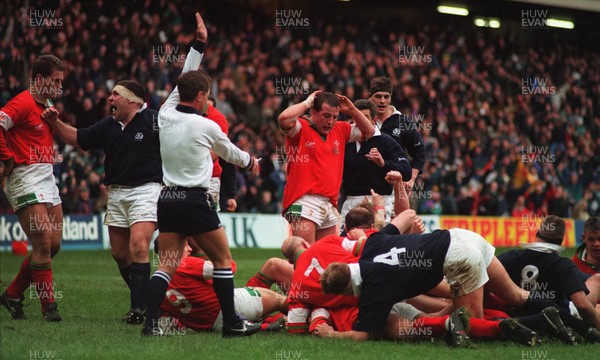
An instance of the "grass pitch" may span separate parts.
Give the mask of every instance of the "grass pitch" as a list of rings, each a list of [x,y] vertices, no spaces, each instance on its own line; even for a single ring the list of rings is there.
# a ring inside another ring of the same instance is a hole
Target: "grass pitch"
[[[5,308],[0,308],[0,359],[52,359],[56,360],[87,359],[291,359],[299,360],[354,359],[439,359],[445,358],[511,360],[591,359],[598,355],[598,347],[593,345],[567,346],[555,341],[548,341],[536,348],[527,348],[517,344],[502,341],[474,343],[474,349],[449,349],[443,341],[407,343],[379,342],[354,343],[350,341],[314,338],[309,336],[294,336],[283,333],[260,333],[248,338],[223,339],[217,334],[188,332],[184,335],[159,338],[140,337],[141,326],[127,325],[120,320],[129,307],[129,294],[109,251],[63,251],[53,260],[53,268],[56,295],[63,321],[59,323],[42,322],[39,302],[32,289],[26,293],[25,303],[31,303],[25,310],[28,320],[13,320]],[[233,256],[239,266],[235,278],[236,286],[241,286],[257,271],[268,257],[280,257],[279,250],[255,249],[232,249]],[[22,257],[0,253],[0,276],[2,291],[6,288],[20,267]]]

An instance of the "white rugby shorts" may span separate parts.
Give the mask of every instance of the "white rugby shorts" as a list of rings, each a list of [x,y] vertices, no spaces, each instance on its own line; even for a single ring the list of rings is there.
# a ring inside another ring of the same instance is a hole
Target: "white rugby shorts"
[[[340,223],[341,217],[337,209],[330,202],[329,198],[318,195],[303,195],[285,210],[285,218],[290,224],[297,221],[301,218],[305,218],[314,222],[317,229],[324,229],[336,226]]]
[[[52,164],[32,164],[15,167],[12,172],[8,177],[6,183],[6,193],[9,202],[15,212],[20,209],[32,204],[46,203],[48,208],[61,204],[58,187],[56,185]]]
[[[255,322],[261,319],[263,311],[262,297],[259,291],[252,287],[234,288],[234,302],[235,312],[250,321]],[[212,328],[214,330],[220,332],[222,331],[223,323],[222,312],[220,312]]]
[[[481,235],[469,230],[455,228],[449,230],[451,238],[449,247],[445,259],[443,267],[443,271],[450,286],[453,297],[462,296],[471,293],[483,286],[489,279],[487,272],[487,268],[493,260],[495,248],[484,239]]]
[[[153,222],[157,222],[157,204],[161,189],[160,183],[148,183],[136,186],[109,185],[107,209],[103,225],[128,228],[137,222],[146,221]]]

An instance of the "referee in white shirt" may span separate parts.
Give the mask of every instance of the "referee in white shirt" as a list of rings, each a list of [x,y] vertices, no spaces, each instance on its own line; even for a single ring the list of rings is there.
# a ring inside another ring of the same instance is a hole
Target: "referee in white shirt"
[[[259,172],[258,160],[233,145],[216,123],[202,116],[201,111],[205,107],[210,91],[211,79],[205,72],[197,71],[203,54],[207,37],[207,32],[200,14],[196,12],[197,28],[197,40],[187,56],[182,75],[177,79],[177,85],[160,110],[158,119],[161,157],[163,161],[163,181],[166,187],[162,191],[158,200],[159,254],[159,267],[150,280],[147,315],[142,335],[161,335],[157,314],[172,276],[179,266],[184,249],[186,236],[191,236],[203,249],[214,265],[213,286],[220,303],[223,319],[223,337],[250,335],[259,330],[260,326],[241,319],[234,311],[234,286],[231,257],[227,238],[208,191],[213,165],[210,150],[232,164],[249,169],[256,176]],[[181,299],[183,309],[185,305],[185,299]]]

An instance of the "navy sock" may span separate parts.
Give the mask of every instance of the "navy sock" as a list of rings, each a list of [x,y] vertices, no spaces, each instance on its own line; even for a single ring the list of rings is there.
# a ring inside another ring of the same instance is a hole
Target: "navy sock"
[[[230,267],[223,269],[213,269],[213,287],[220,303],[224,324],[228,324],[233,325],[240,319],[235,312],[234,303],[234,288],[233,273]]]
[[[150,272],[150,263],[132,263],[130,273],[130,285],[131,307],[134,308],[145,309],[146,305],[146,300],[148,288]]]
[[[553,301],[542,299],[537,299],[531,295],[535,292],[531,292],[529,298],[528,298],[523,307],[524,308],[518,309],[529,313],[540,313],[544,309],[551,306],[557,306]]]
[[[171,279],[170,275],[162,271],[156,271],[151,278],[148,287],[147,310],[145,322],[145,327],[155,327],[158,323],[158,311],[166,293],[169,283]]]
[[[130,278],[131,264],[124,268],[120,268],[119,270],[123,279],[129,288],[131,289]]]
[[[570,327],[578,333],[585,338],[586,337],[591,326],[587,324],[582,320],[575,317],[569,312],[562,308],[559,308],[559,314],[563,322],[566,326]]]

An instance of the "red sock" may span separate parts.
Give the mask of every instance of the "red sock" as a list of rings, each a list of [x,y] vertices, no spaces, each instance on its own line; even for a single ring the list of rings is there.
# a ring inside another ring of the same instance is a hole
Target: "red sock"
[[[473,338],[484,338],[495,337],[500,334],[500,329],[499,325],[500,321],[496,321],[474,318],[470,318],[469,322],[470,328],[469,335]]]
[[[280,312],[278,312],[273,315],[269,316],[268,316],[263,320],[263,324],[267,324],[272,323],[278,321],[282,316],[283,318],[284,314]]]
[[[489,292],[485,294],[484,299],[484,308],[490,309],[494,309],[498,310],[505,311],[508,309],[508,304],[495,295]]]
[[[37,294],[43,306],[55,302],[54,297],[52,279],[52,271],[50,262],[46,263],[35,263],[31,262],[31,274],[36,291]]]
[[[446,320],[450,317],[448,315],[441,317],[422,317],[414,320],[412,323],[413,328],[417,330],[416,333],[426,333],[430,335],[435,338],[443,337],[447,331],[446,326]],[[424,331],[418,331],[418,329],[422,329]]]
[[[273,323],[277,321],[284,316],[284,314],[280,312],[279,312],[275,314],[267,317],[263,319],[261,326],[261,330],[265,331],[269,325],[269,324]]]
[[[484,319],[491,320],[509,318],[510,316],[504,312],[499,310],[485,309],[484,310]]]
[[[257,272],[256,275],[249,279],[245,286],[254,287],[259,287],[263,288],[270,289],[274,281],[270,279],[260,272]]]
[[[31,276],[30,262],[31,260],[29,255],[24,260],[19,271],[14,279],[7,289],[7,294],[8,298],[16,300],[20,300],[23,294],[29,287],[32,279]]]

